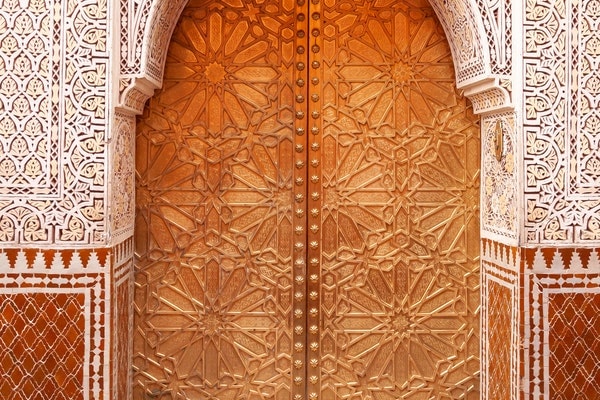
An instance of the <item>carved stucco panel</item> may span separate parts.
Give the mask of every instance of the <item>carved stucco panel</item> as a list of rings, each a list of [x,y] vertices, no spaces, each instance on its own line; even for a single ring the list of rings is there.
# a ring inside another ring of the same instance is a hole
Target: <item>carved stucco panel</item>
[[[517,135],[515,127],[515,115],[511,112],[491,115],[482,118],[482,180],[481,223],[482,235],[487,238],[493,238],[497,240],[501,238],[508,239],[512,245],[517,243],[519,183],[518,177],[521,165],[517,152]],[[497,156],[496,151],[497,145],[499,147]]]
[[[600,4],[596,1],[579,2],[573,1],[556,2],[538,0],[527,2],[525,12],[524,118],[525,160],[525,240],[530,243],[591,243],[600,240],[600,199],[597,192],[600,181],[600,151],[598,145],[600,134],[600,116],[598,106],[600,99],[600,77],[598,71],[600,60],[600,46],[597,36],[600,19]]]
[[[481,16],[479,11],[471,1],[431,0],[431,3],[443,26],[448,37],[454,60],[456,72],[457,85],[460,87],[469,83],[489,71],[489,51],[482,45],[483,41],[482,37],[483,29]]]
[[[107,4],[105,0],[86,1],[32,0],[28,1],[6,0],[0,4],[0,68],[2,72],[0,118],[0,240],[5,243],[20,244],[64,243],[77,244],[103,243],[104,239],[105,193],[107,86],[108,51],[107,46]]]
[[[111,150],[111,171],[109,188],[110,208],[110,242],[117,243],[133,235],[135,200],[134,188],[135,184],[135,173],[134,169],[135,159],[135,116],[128,114],[116,113],[113,127],[114,131]]]
[[[511,0],[477,0],[477,7],[481,13],[489,47],[491,69],[492,73],[504,78],[511,78],[513,71],[512,55],[513,45],[513,8]]]

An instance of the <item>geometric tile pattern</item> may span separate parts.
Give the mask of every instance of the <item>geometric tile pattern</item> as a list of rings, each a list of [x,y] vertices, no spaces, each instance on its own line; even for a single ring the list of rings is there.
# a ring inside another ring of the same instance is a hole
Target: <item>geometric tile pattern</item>
[[[0,249],[0,256],[0,366],[0,388],[2,398],[28,399],[66,399],[99,400],[110,395],[109,384],[110,338],[106,336],[110,328],[107,324],[107,300],[110,296],[107,292],[109,269],[105,267],[110,263],[113,254],[111,249],[51,250],[27,249]]]
[[[487,353],[488,357],[486,361],[487,362],[489,378],[486,391],[494,395],[488,398],[508,400],[512,399],[512,393],[513,383],[511,378],[513,373],[514,364],[511,362],[513,358],[512,349],[512,325],[515,317],[513,301],[511,289],[490,279],[488,283],[488,288],[487,299],[488,303],[487,314],[487,326],[486,331],[488,335],[486,339]]]
[[[600,373],[600,357],[596,354],[600,344],[598,336],[600,300],[600,276],[598,272],[600,261],[598,249],[568,248],[524,248],[512,247],[485,239],[482,242],[482,325],[483,330],[482,365],[483,398],[515,399],[519,396],[534,399],[545,399],[596,398],[599,394],[595,382]]]
[[[55,289],[54,293],[21,293],[1,294],[0,302],[0,396],[5,399],[26,400],[35,399],[84,399],[84,379],[86,338],[85,319],[85,304],[86,296],[82,293],[58,293]]]
[[[518,313],[519,305],[518,280],[520,253],[518,248],[485,239],[482,242],[481,264],[482,284],[481,294],[482,298],[482,350],[481,354],[482,364],[482,386],[481,390],[483,399],[497,399],[516,400],[519,395],[519,334]]]
[[[600,358],[597,350],[600,345],[598,339],[600,288],[598,249],[545,249],[525,249],[526,255],[524,262],[523,288],[525,298],[521,305],[525,326],[522,358],[524,371],[523,390],[535,399],[551,399],[584,398],[596,398],[599,394],[595,381],[600,374]]]
[[[592,248],[521,248],[522,259],[518,262],[516,271],[520,271],[521,291],[523,298],[519,303],[519,310],[522,327],[519,338],[522,348],[520,356],[521,394],[533,399],[541,399],[594,398],[598,397],[597,386],[594,382],[600,374],[600,359],[597,355],[597,349],[600,344],[597,339],[599,322],[597,317],[600,306],[600,276],[597,271],[600,266],[599,250]]]
[[[593,399],[600,398],[600,387],[597,382],[600,372],[600,289],[595,293],[591,293],[584,290],[577,290],[570,293],[552,293],[548,295],[547,325],[549,329],[547,346],[549,351],[548,380],[549,387],[548,398],[563,400],[580,398]]]
[[[133,329],[132,322],[132,292],[133,290],[132,281],[129,277],[115,287],[113,300],[114,304],[113,323],[113,355],[111,361],[113,364],[113,392],[116,399],[132,399],[130,390],[132,380],[131,367],[132,345],[131,347]],[[132,275],[133,269],[132,261],[124,266],[129,271],[129,275]]]

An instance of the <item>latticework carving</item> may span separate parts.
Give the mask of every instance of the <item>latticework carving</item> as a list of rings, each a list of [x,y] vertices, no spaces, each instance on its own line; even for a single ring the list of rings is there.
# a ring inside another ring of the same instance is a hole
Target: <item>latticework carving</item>
[[[454,59],[456,71],[456,82],[459,86],[476,81],[489,73],[489,57],[485,56],[482,34],[484,34],[481,14],[477,4],[469,0],[462,1],[442,0],[430,0],[431,4],[438,14],[448,36]]]
[[[112,261],[111,282],[112,292],[111,298],[112,314],[111,322],[112,344],[111,348],[112,370],[112,399],[132,399],[132,372],[131,363],[132,359],[133,323],[133,237],[122,242],[113,248]]]
[[[518,216],[516,212],[518,201],[520,195],[518,181],[519,170],[521,169],[516,143],[515,121],[513,112],[487,116],[482,119],[482,173],[484,177],[481,206],[482,210],[482,234],[487,237],[499,239],[504,238],[515,242],[517,238]],[[496,159],[496,145],[501,146],[500,160]],[[501,135],[497,135],[497,128],[501,129]]]
[[[487,317],[486,325],[487,331],[486,344],[488,352],[487,366],[488,368],[488,377],[486,391],[491,394],[493,398],[510,400],[512,398],[510,390],[514,388],[511,378],[515,365],[511,362],[513,358],[512,350],[512,328],[516,313],[514,312],[513,295],[510,289],[490,279],[488,283],[487,291],[488,307],[486,311]]]
[[[477,8],[481,12],[490,52],[491,72],[502,77],[512,77],[512,51],[513,47],[512,10],[512,0],[477,0]]]
[[[597,191],[600,180],[600,152],[597,145],[598,131],[599,74],[596,66],[600,59],[597,50],[597,29],[600,19],[597,2],[568,2],[532,1],[526,3],[525,12],[525,164],[526,178],[525,193],[526,211],[525,232],[529,243],[592,242],[600,239],[600,204]]]
[[[5,0],[0,5],[0,34],[1,46],[0,59],[2,106],[0,110],[0,241],[13,244],[52,243],[104,243],[105,185],[105,133],[107,129],[106,110],[108,52],[106,44],[107,32],[107,18],[106,1],[27,1]]]

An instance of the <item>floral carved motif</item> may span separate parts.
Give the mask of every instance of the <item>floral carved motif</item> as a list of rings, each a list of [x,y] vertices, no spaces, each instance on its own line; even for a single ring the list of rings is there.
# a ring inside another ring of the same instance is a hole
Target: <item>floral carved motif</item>
[[[513,45],[512,28],[512,2],[509,0],[477,0],[477,5],[482,15],[484,27],[490,48],[490,55],[491,69],[492,73],[508,77],[512,75],[512,49]]]
[[[134,187],[135,183],[134,160],[135,142],[134,144],[135,117],[131,115],[121,113],[117,113],[114,126],[116,131],[113,135],[113,146],[111,150],[112,169],[111,174],[111,183],[109,187],[111,203],[111,239],[113,243],[120,242],[133,234],[134,216]]]
[[[517,237],[517,223],[516,214],[518,194],[518,157],[515,157],[516,147],[516,139],[514,113],[504,113],[496,115],[485,116],[482,120],[482,172],[484,179],[482,183],[483,188],[481,205],[482,209],[481,222],[482,234],[489,238],[505,238],[515,241]],[[502,149],[499,159],[496,158],[494,148],[498,143]],[[501,135],[496,135],[496,127],[501,131]]]
[[[600,3],[596,1],[576,2],[572,1],[556,2],[534,0],[526,2],[525,15],[525,133],[525,168],[526,172],[525,195],[526,216],[525,227],[527,242],[534,243],[569,242],[588,243],[600,239],[600,202],[597,191],[600,180],[600,150],[598,146],[600,135],[600,75],[597,70],[600,63],[600,45],[596,34],[600,25]]]
[[[105,149],[108,56],[107,43],[107,4],[105,0],[67,1],[7,0],[0,3],[0,92],[2,99],[0,106],[0,216],[0,241],[11,243],[101,243],[104,238]]]

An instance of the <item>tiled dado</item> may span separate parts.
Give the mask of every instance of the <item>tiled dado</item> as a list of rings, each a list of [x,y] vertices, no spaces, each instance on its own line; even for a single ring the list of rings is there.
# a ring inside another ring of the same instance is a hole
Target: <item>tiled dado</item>
[[[0,249],[0,398],[15,400],[77,399],[90,400],[114,398],[129,399],[130,328],[131,302],[132,241],[127,240],[112,248],[66,250]]]
[[[523,318],[523,367],[526,379],[523,383],[525,398],[538,399],[600,399],[600,388],[598,384],[600,380],[600,272],[599,249],[545,248],[543,249],[523,249],[523,302],[522,306]]]
[[[131,399],[129,368],[130,364],[132,243],[128,240],[113,248],[66,250],[0,249],[0,399]],[[599,398],[600,392],[596,383],[600,377],[600,259],[598,249],[531,249],[506,246],[489,240],[482,240],[482,373],[483,399],[550,399]]]
[[[600,254],[599,249],[567,248],[523,248],[507,246],[490,240],[482,240],[482,267],[482,399],[549,399],[600,398],[600,389],[597,384],[600,379]]]
[[[511,400],[517,398],[518,378],[518,340],[519,334],[518,311],[518,269],[520,252],[518,248],[508,246],[488,240],[483,240],[481,252],[481,288],[482,294],[481,311],[482,337],[481,356],[482,364],[481,375],[482,399],[503,399]]]

